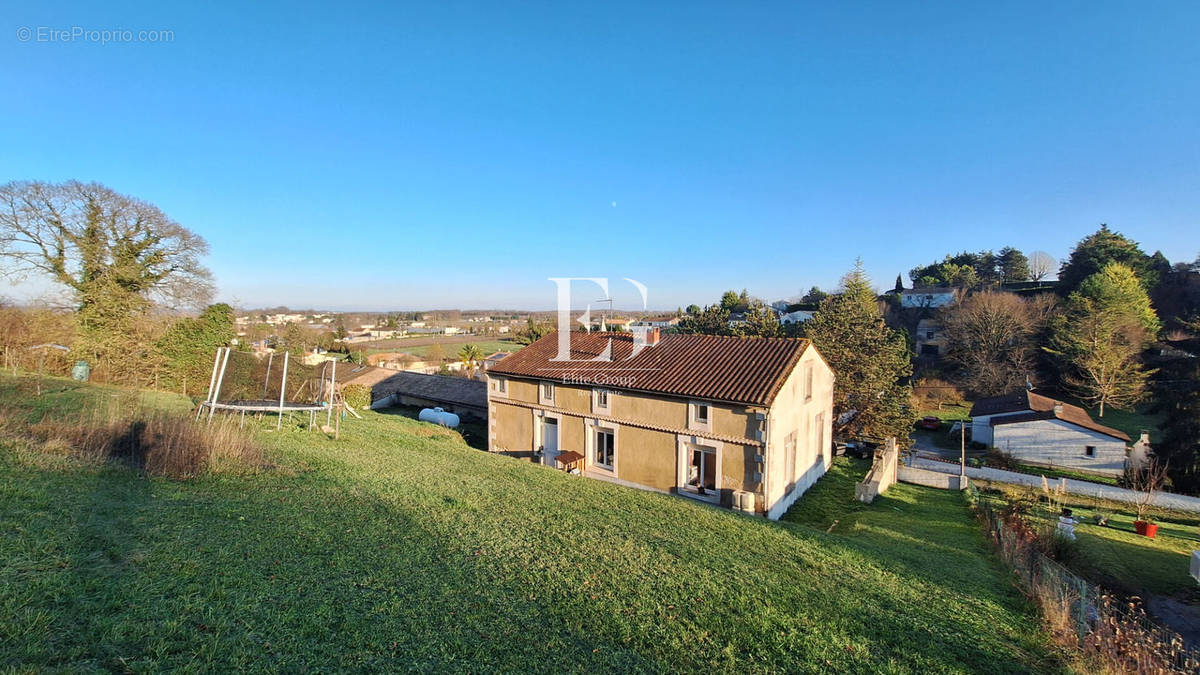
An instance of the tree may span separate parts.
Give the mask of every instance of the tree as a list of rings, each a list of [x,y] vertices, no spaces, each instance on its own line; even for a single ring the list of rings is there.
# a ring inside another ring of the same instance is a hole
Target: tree
[[[819,304],[829,297],[829,294],[825,292],[816,286],[812,286],[805,295],[801,297],[800,302],[807,304]]]
[[[199,393],[205,385],[205,378],[211,374],[212,360],[217,348],[229,345],[236,336],[234,313],[229,305],[221,303],[208,306],[198,317],[178,319],[156,343],[165,374],[161,382],[166,387],[179,389],[186,395],[188,391]]]
[[[477,345],[468,343],[464,345],[459,351],[458,356],[472,376],[473,376],[477,367],[483,360],[485,356],[482,351]]]
[[[916,418],[910,406],[911,387],[903,382],[912,372],[910,355],[904,335],[887,327],[876,300],[876,295],[859,261],[853,270],[843,278],[840,293],[825,300],[812,319],[804,324],[804,330],[835,373],[834,408],[834,425],[836,433],[881,438],[894,436],[903,444]]]
[[[1048,350],[1060,358],[1065,366],[1064,385],[1083,400],[1099,405],[1099,415],[1103,417],[1106,407],[1127,408],[1143,398],[1150,373],[1140,362],[1140,353],[1159,330],[1159,322],[1147,294],[1133,270],[1121,263],[1109,263],[1099,272],[1088,277],[1068,299],[1065,313],[1055,322]]]
[[[904,290],[902,275],[898,274],[895,281],[894,290],[897,292]]]
[[[532,343],[553,332],[554,328],[552,324],[548,322],[536,322],[532,317],[528,317],[526,326],[522,329],[517,331],[514,336],[514,341],[520,344],[527,345]]]
[[[687,307],[685,311],[687,316],[691,316],[694,317],[699,315],[703,311],[697,304],[692,304]]]
[[[774,311],[763,303],[755,300],[746,313],[745,322],[733,328],[733,334],[745,337],[779,337],[783,335],[783,330]]]
[[[1168,474],[1168,468],[1165,463],[1155,458],[1150,460],[1142,467],[1127,466],[1124,477],[1126,486],[1138,493],[1135,503],[1136,519],[1141,522],[1146,522],[1150,507],[1155,503],[1159,491],[1164,487]]]
[[[435,343],[428,348],[425,355],[425,361],[432,364],[441,364],[445,359],[445,354],[444,349],[440,343]]]
[[[722,296],[719,304],[720,308],[728,312],[738,311],[740,303],[740,299],[737,293],[731,290],[725,292]]]
[[[1057,268],[1058,264],[1057,260],[1044,251],[1034,251],[1029,256],[1028,265],[1030,281],[1043,281]]]
[[[1099,230],[1079,241],[1067,261],[1059,271],[1059,292],[1063,295],[1068,295],[1079,288],[1084,280],[1099,272],[1110,263],[1120,263],[1133,271],[1145,289],[1149,290],[1157,284],[1158,275],[1151,265],[1151,258],[1142,251],[1136,242],[1115,231],[1110,230],[1106,224],[1102,224]]]
[[[1029,281],[1030,275],[1029,260],[1020,250],[1012,247],[1005,247],[1000,250],[997,259],[1001,277],[1002,283],[1011,283]]]
[[[202,306],[212,294],[211,275],[198,261],[208,251],[204,240],[172,220],[152,204],[121,194],[99,184],[73,181],[58,184],[18,181],[0,186],[0,259],[7,263],[2,271],[11,276],[38,275],[68,289],[76,303],[79,338],[76,349],[91,358],[94,365],[101,362],[127,372],[141,365],[150,345],[130,339],[144,333],[140,320],[156,303],[175,308]]]
[[[729,323],[730,312],[720,304],[715,304],[707,307],[694,315],[690,314],[682,319],[676,327],[676,332],[684,334],[732,335]]]
[[[1167,365],[1155,383],[1156,411],[1165,415],[1161,425],[1162,438],[1154,444],[1154,454],[1169,466],[1169,471],[1174,488],[1178,491],[1195,494],[1200,491],[1200,364],[1194,359],[1183,359]]]
[[[942,322],[947,343],[947,358],[962,368],[964,385],[976,396],[993,396],[1005,394],[1021,387],[1028,378],[1034,378],[1034,338],[1044,319],[1023,299],[1012,293],[986,291],[968,296],[961,301],[942,310]]]

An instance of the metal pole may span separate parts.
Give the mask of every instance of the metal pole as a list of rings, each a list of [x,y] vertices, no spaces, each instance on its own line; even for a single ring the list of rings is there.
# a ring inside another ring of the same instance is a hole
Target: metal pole
[[[327,427],[332,423],[333,405],[334,396],[336,391],[336,365],[337,361],[331,361],[331,371],[330,388],[328,394],[328,400]]]
[[[224,348],[224,357],[222,361],[220,372],[217,378],[215,387],[209,407],[209,422],[211,422],[215,408],[223,382],[223,378],[226,371],[231,348]]]
[[[274,352],[271,352],[269,355],[268,365],[266,370],[266,374],[264,379],[263,396],[264,401],[268,393],[269,380],[271,367],[273,362],[273,358]]]
[[[277,420],[277,431],[281,429],[284,399],[286,387],[286,380],[288,368],[289,356],[290,352],[286,351],[284,353],[284,362],[281,383],[279,401],[279,412]]]
[[[210,379],[210,384],[206,394],[205,402],[210,401],[215,384],[218,369],[221,357],[222,348],[218,348],[214,362],[212,372]],[[203,404],[197,409],[197,420],[198,420],[203,410]],[[185,396],[186,394],[186,386],[185,388]]]
[[[965,438],[966,426],[965,421],[961,423],[960,434],[961,447],[960,454],[960,488],[965,480]]]

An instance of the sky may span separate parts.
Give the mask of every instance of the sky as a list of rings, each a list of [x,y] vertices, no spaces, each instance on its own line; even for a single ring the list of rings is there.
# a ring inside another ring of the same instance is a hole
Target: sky
[[[350,310],[554,307],[554,277],[608,277],[617,307],[641,305],[631,278],[645,284],[651,309],[707,304],[732,287],[771,301],[835,285],[858,257],[880,288],[891,288],[897,275],[953,252],[1013,246],[1065,258],[1076,241],[1105,223],[1174,261],[1192,261],[1200,250],[1200,4],[1193,2],[820,3],[430,2],[33,3],[4,1],[0,31],[0,180],[94,181],[148,201],[207,240],[219,299],[248,307],[277,306]],[[28,279],[0,295],[35,295],[43,287]],[[103,42],[102,31],[131,30],[132,39]],[[601,291],[579,284],[578,300]]]

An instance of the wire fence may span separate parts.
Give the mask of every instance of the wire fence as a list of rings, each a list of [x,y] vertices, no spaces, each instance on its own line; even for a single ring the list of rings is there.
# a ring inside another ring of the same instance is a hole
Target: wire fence
[[[1054,632],[1064,638],[1075,641],[1087,657],[1099,657],[1108,667],[1119,672],[1138,673],[1200,673],[1200,650],[1189,648],[1178,634],[1159,625],[1148,616],[1137,599],[1123,599],[1080,577],[1045,555],[1039,541],[1041,535],[1018,516],[1007,516],[997,511],[993,503],[980,497],[973,484],[967,494],[977,515],[987,527],[989,536],[1001,557],[1016,573],[1023,591],[1039,606]]]

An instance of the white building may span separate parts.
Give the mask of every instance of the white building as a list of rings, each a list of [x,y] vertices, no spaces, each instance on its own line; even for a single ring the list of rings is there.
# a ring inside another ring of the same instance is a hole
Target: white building
[[[1125,467],[1129,437],[1124,432],[1096,423],[1082,408],[1028,391],[1016,394],[982,399],[975,403],[970,413],[972,420],[972,440],[1008,453],[1021,462],[1038,465],[1059,467],[1095,473],[1121,474]]]
[[[950,288],[933,287],[932,288],[906,289],[900,292],[901,307],[906,309],[925,308],[936,308],[952,304],[957,300],[957,290]]]

